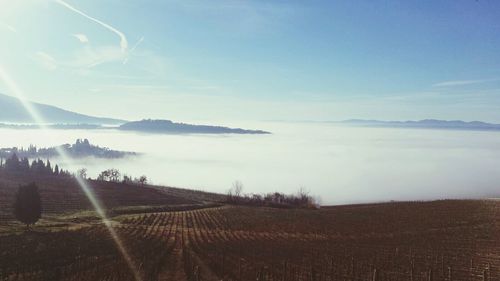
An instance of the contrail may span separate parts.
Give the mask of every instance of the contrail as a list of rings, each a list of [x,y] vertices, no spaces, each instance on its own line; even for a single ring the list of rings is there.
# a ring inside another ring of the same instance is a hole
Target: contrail
[[[132,53],[138,46],[139,45],[143,42],[144,38],[145,37],[141,37],[135,45],[130,49],[130,53]]]
[[[141,281],[142,279],[133,261],[127,251],[118,235],[112,226],[111,222],[107,217],[104,210],[94,195],[86,180],[77,176],[76,179],[81,188],[106,227],[121,254],[125,260],[129,268],[132,272],[136,281]],[[48,135],[49,129],[43,118],[38,112],[31,102],[27,101],[23,92],[18,86],[16,82],[11,78],[7,71],[0,65],[0,81],[4,82],[9,90],[18,98],[23,106],[32,117],[39,127]],[[71,162],[71,157],[60,147],[56,146],[56,149],[61,158],[66,162]]]
[[[91,16],[90,16],[74,7],[62,0],[55,0],[55,2],[67,8],[72,11],[85,17],[86,18],[95,22],[115,33],[120,37],[120,45],[122,53],[126,53],[126,52],[128,48],[128,42],[126,36],[122,32],[108,24],[101,21]]]
[[[126,58],[124,59],[123,64],[126,64],[128,61],[130,55],[132,55],[136,48],[143,42],[144,38],[145,37],[141,37],[137,42],[129,51]]]

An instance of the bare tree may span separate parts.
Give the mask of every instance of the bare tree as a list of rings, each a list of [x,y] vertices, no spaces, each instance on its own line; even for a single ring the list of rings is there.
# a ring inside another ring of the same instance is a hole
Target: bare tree
[[[114,182],[118,182],[120,180],[121,174],[119,171],[119,170],[112,168],[114,169],[109,169],[109,177],[110,181]]]
[[[242,182],[238,181],[233,182],[232,188],[234,193],[234,196],[238,197],[242,197],[241,196],[243,190],[243,186]]]
[[[239,181],[237,180],[235,181],[234,181],[231,187],[228,191],[227,193],[228,201],[231,202],[236,202],[240,200],[241,198],[243,188],[243,184]]]
[[[297,196],[300,200],[304,202],[309,200],[309,193],[304,186],[300,186],[299,190],[297,192]]]
[[[125,183],[132,183],[133,181],[132,177],[126,174],[125,175],[124,173],[122,182]]]
[[[139,177],[138,182],[142,185],[143,185],[147,184],[148,180],[146,176],[144,175],[143,175]]]
[[[103,171],[99,174],[99,175],[97,179],[103,181],[108,181],[110,176],[110,174],[109,170],[105,170]]]
[[[77,176],[83,179],[86,179],[87,177],[87,169],[85,168],[80,168],[82,169],[78,169],[77,174]]]

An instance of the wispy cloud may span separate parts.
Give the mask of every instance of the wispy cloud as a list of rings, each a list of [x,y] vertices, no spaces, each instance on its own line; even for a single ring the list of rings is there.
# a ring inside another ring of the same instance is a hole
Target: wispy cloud
[[[72,34],[72,36],[79,40],[81,43],[85,43],[84,44],[89,42],[89,41],[88,37],[84,34]]]
[[[119,36],[120,40],[120,46],[122,53],[126,53],[126,52],[128,48],[128,42],[126,37],[123,32],[104,22],[93,17],[74,7],[66,2],[62,0],[55,0],[56,2],[57,3],[78,14],[92,21],[97,23],[107,29],[113,32]]]
[[[8,24],[3,22],[0,22],[0,27],[2,27],[2,28],[14,33],[17,33],[17,29],[11,25]]]
[[[58,63],[57,62],[53,57],[48,54],[44,52],[38,51],[40,52],[36,52],[35,55],[34,59],[44,68],[51,71],[56,70],[57,68]]]
[[[466,85],[479,84],[483,83],[496,81],[500,80],[500,79],[497,78],[493,79],[486,79],[468,80],[464,80],[446,81],[438,83],[431,85],[434,87],[446,87],[461,86]]]
[[[92,68],[101,64],[114,61],[119,61],[123,59],[123,54],[119,48],[115,46],[101,46],[103,47],[91,48],[84,48],[76,53],[75,59],[70,61],[66,63],[68,67],[85,68]]]

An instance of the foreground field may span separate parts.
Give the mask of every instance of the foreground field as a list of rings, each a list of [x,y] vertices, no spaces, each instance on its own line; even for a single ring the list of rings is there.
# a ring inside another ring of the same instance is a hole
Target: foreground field
[[[141,280],[375,280],[500,280],[500,201],[438,201],[416,203],[395,203],[331,207],[317,210],[283,209],[226,206],[192,210],[114,216],[113,224],[129,253]],[[73,230],[59,230],[12,234],[0,237],[0,280],[133,280],[134,276],[102,224],[93,224]]]

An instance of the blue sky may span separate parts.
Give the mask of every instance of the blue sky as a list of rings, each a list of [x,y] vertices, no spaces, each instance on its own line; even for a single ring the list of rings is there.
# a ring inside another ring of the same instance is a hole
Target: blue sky
[[[182,0],[160,1],[34,0],[16,1],[0,0],[0,34],[2,41],[0,48],[0,63],[18,83],[30,99],[59,106],[84,113],[130,119],[147,117],[180,120],[337,120],[355,118],[405,120],[430,118],[474,120],[500,122],[500,8],[500,2],[491,0],[395,1],[204,1]],[[0,82],[0,91],[8,94],[9,90]]]

